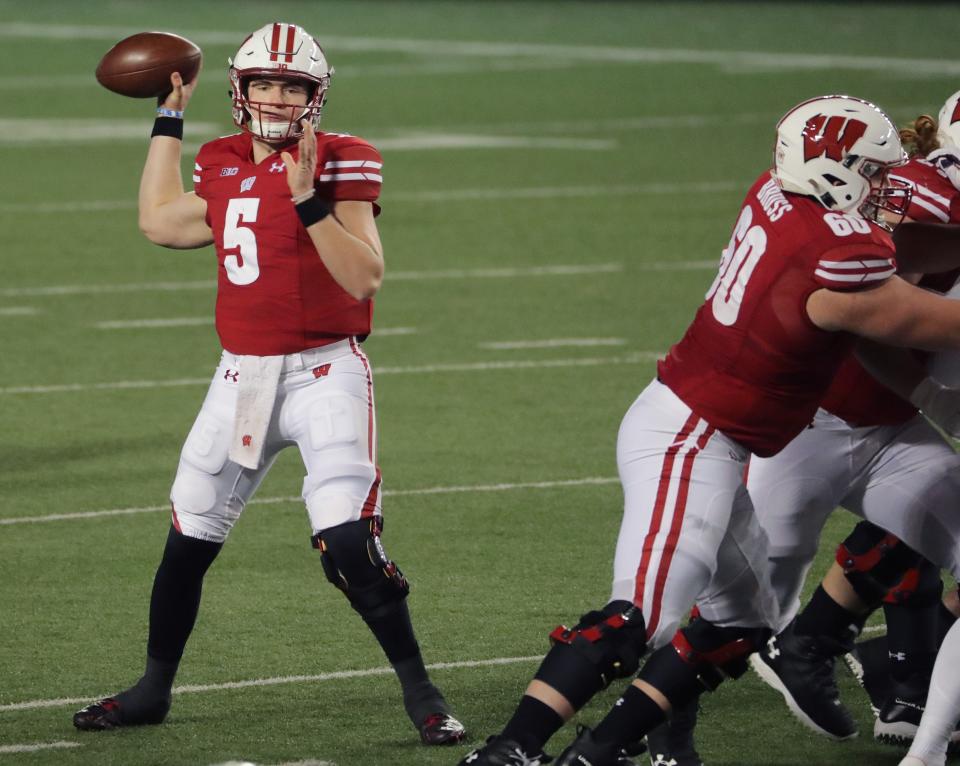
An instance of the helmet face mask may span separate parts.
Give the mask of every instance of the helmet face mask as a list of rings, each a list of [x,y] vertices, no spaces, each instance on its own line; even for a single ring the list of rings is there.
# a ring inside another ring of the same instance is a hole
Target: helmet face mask
[[[902,219],[909,204],[909,188],[888,178],[889,169],[902,165],[908,158],[902,148],[896,127],[880,109],[866,101],[846,96],[825,96],[804,102],[787,113],[778,124],[774,160],[776,179],[785,191],[814,197],[827,209],[859,216],[889,228],[884,211]]]
[[[327,91],[333,71],[328,65],[319,43],[301,27],[291,24],[271,23],[256,31],[245,40],[230,63],[229,74],[233,107],[233,119],[237,126],[268,143],[286,142],[297,139],[302,135],[305,123],[318,130]],[[279,102],[260,102],[249,98],[249,84],[257,79],[298,81],[307,88],[308,98],[300,109],[293,109],[291,104]]]

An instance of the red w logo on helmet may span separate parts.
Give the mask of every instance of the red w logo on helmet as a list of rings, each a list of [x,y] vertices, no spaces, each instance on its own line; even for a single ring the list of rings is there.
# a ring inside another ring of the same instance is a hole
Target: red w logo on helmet
[[[839,116],[828,117],[823,115],[816,115],[808,120],[803,131],[804,162],[825,155],[831,160],[839,161],[866,132],[867,126],[864,122]]]
[[[954,107],[952,114],[950,118],[949,124],[952,125],[960,120],[960,100],[958,100]]]

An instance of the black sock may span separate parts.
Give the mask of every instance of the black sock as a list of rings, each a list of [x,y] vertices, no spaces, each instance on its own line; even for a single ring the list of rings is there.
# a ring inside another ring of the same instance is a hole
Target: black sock
[[[402,601],[375,615],[363,615],[363,618],[394,668],[402,689],[404,707],[412,722],[417,726],[421,725],[427,716],[434,713],[450,713],[450,709],[441,693],[429,679],[413,629],[406,601]]]
[[[821,585],[816,589],[810,601],[797,617],[794,626],[796,634],[819,638],[835,642],[843,646],[850,646],[860,633],[867,616],[857,614],[839,605],[833,598],[828,595]]]
[[[939,602],[919,607],[908,601],[904,604],[889,604],[884,607],[887,630],[888,654],[891,674],[894,680],[902,683],[915,676],[927,676],[931,673],[938,646]]]
[[[378,609],[376,613],[370,614],[362,614],[363,619],[381,646],[389,661],[395,665],[399,662],[420,655],[420,650],[413,629],[406,600]]]
[[[134,686],[117,695],[123,721],[127,723],[159,723],[169,710],[172,686],[186,642],[194,625],[199,608],[203,577],[223,545],[186,537],[170,527],[162,559],[155,576],[150,605],[150,622],[145,673]]]
[[[171,527],[168,536],[163,556],[155,577],[150,606],[150,623],[148,643],[148,655],[157,659],[169,662],[179,662],[188,638],[193,628],[199,609],[203,577],[222,547],[222,543],[217,543],[186,537]]]
[[[545,744],[564,724],[563,718],[548,705],[528,695],[524,695],[512,717],[503,730],[502,735],[519,743],[527,755],[532,757],[541,753]]]
[[[179,663],[154,659],[148,655],[145,672],[139,681],[132,687],[117,695],[116,698],[120,704],[120,715],[124,723],[129,724],[159,723],[164,719],[171,705],[171,691],[174,679]]]
[[[593,732],[594,739],[599,742],[623,745],[635,741],[665,721],[666,714],[655,701],[635,686],[631,684],[604,719],[600,723]]]

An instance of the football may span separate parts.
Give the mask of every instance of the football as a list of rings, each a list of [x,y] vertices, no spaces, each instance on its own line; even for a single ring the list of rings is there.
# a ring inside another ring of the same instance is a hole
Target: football
[[[95,71],[97,81],[110,91],[133,98],[149,98],[163,95],[171,91],[170,76],[173,72],[180,72],[185,82],[190,82],[196,75],[202,62],[202,53],[199,47],[189,40],[176,34],[161,32],[142,32],[126,38],[117,43],[102,57]]]

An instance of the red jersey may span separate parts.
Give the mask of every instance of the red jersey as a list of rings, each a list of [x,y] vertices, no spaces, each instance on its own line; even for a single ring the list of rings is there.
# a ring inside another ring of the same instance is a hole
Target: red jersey
[[[821,405],[826,410],[855,426],[893,425],[905,422],[916,415],[917,408],[874,379],[852,355],[843,364]],[[912,192],[911,204],[907,214],[911,220],[930,223],[960,223],[960,193],[946,177],[932,164],[922,159],[911,159],[908,163],[891,174],[891,178],[910,185]],[[953,284],[958,272],[925,276],[919,285],[945,293]]]
[[[812,198],[783,193],[769,171],[762,174],[749,191],[714,282],[685,335],[658,365],[658,377],[699,416],[762,458],[775,454],[810,422],[839,365],[851,350],[852,334],[825,332],[814,325],[805,311],[808,297],[818,289],[855,290],[878,285],[895,274],[894,245],[888,233],[860,217],[829,211]]]
[[[343,290],[329,274],[292,204],[284,163],[277,152],[256,165],[252,160],[252,137],[245,132],[213,140],[200,148],[193,178],[197,195],[207,202],[207,222],[213,231],[218,262],[216,326],[223,348],[235,354],[282,355],[328,344],[348,336],[370,334],[373,304],[371,300],[358,301]],[[373,146],[354,136],[318,132],[316,193],[326,201],[355,200],[372,202],[376,213],[381,184],[382,158]],[[297,146],[288,149],[296,160]]]

